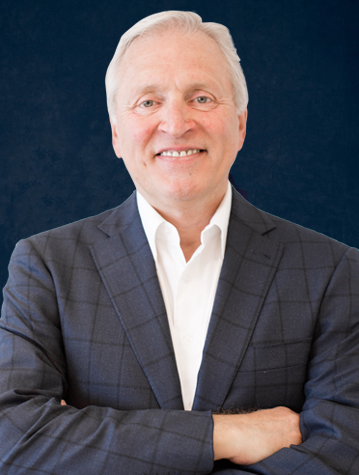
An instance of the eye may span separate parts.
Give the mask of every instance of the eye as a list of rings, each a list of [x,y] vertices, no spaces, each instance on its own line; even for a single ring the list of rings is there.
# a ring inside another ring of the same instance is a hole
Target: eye
[[[202,104],[209,103],[207,102],[212,102],[211,99],[205,96],[200,96],[194,99],[197,103]]]
[[[153,106],[155,102],[152,100],[146,100],[144,101],[140,104],[138,105],[141,107],[148,108]]]

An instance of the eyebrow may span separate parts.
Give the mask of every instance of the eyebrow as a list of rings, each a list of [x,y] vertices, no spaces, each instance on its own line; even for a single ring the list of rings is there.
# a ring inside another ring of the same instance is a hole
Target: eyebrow
[[[158,91],[160,88],[160,86],[155,84],[148,84],[143,88],[139,87],[135,89],[136,94],[138,93],[145,94],[149,92],[151,92]]]
[[[207,89],[210,85],[210,87],[215,86],[215,83],[211,82],[204,83],[202,82],[196,82],[198,83],[194,83],[191,87],[192,90],[200,90]]]
[[[148,84],[143,88],[139,87],[135,89],[135,94],[146,94],[152,92],[157,92],[161,91],[163,86],[160,84],[152,83],[154,84]],[[209,87],[211,87],[215,86],[215,83],[212,83],[196,82],[192,84],[191,83],[189,90],[192,91],[201,90],[205,90]]]

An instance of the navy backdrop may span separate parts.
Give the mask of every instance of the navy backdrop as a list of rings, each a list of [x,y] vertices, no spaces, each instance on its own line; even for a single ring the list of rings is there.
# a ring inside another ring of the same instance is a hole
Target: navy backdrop
[[[250,100],[247,139],[232,170],[237,185],[247,191],[249,200],[258,207],[359,248],[358,126],[359,78],[358,38],[359,2],[355,0],[213,0],[112,1],[7,1],[1,0],[0,24],[1,72],[0,116],[1,134],[0,157],[0,286],[6,283],[8,260],[15,244],[21,238],[92,215],[119,204],[130,194],[134,187],[122,163],[113,153],[105,99],[104,75],[121,34],[142,17],[163,10],[175,9],[196,11],[207,21],[218,21],[230,27],[248,83]]]

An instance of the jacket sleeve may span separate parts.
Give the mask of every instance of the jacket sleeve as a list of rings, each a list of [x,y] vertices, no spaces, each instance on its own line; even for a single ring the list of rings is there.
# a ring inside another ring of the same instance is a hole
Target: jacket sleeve
[[[34,251],[30,242],[22,241],[16,247],[9,266],[9,279],[4,291],[4,300],[0,327],[0,474],[62,475],[68,473],[93,475],[106,474],[206,474],[212,470],[213,462],[212,435],[213,428],[211,413],[153,409],[128,411],[121,411],[110,407],[90,406],[80,409],[69,405],[63,406],[60,402],[66,392],[66,362],[63,345],[57,298],[53,279],[48,267]]]
[[[301,445],[282,449],[259,463],[246,467],[230,465],[213,472],[225,475],[259,474],[264,475],[285,475],[289,474],[302,475],[355,475],[359,473],[359,297],[359,254],[357,249],[349,249],[343,257],[334,272],[321,302],[312,344],[312,349],[307,369],[307,379],[305,387],[305,401],[300,417],[303,441]]]

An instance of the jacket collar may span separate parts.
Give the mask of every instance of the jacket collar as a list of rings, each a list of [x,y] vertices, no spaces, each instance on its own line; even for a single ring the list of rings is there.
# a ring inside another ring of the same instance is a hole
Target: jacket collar
[[[274,276],[283,251],[283,245],[268,238],[271,230],[275,229],[275,225],[267,214],[254,207],[238,194],[234,192],[225,256],[219,281],[199,374],[193,410],[217,410],[222,407],[240,366],[256,325],[259,316],[267,293]]]

